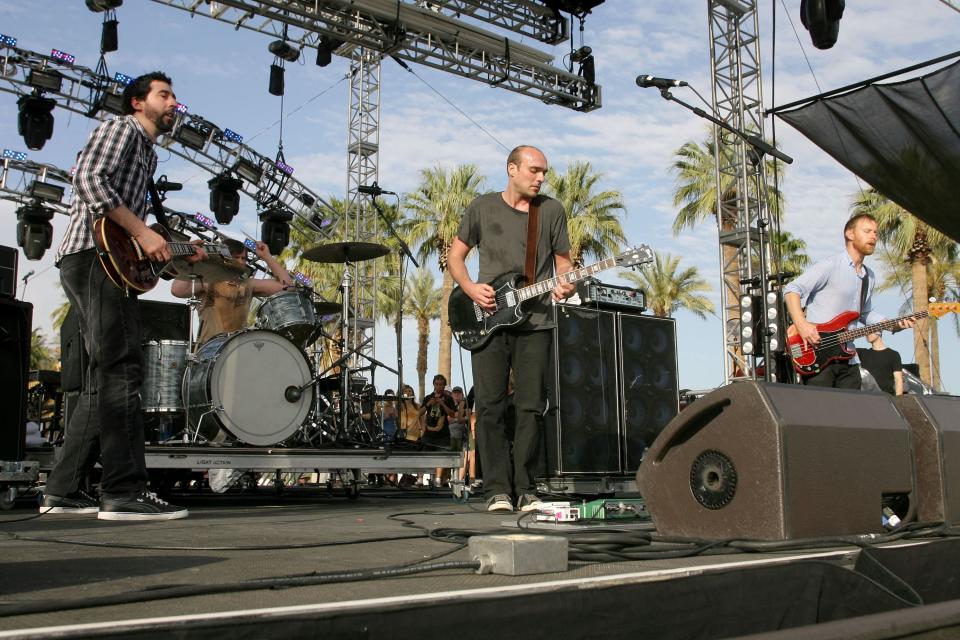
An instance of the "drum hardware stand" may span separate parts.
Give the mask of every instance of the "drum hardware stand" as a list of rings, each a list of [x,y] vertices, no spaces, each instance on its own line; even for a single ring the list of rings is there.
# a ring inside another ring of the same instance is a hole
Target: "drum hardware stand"
[[[197,442],[200,428],[203,418],[215,409],[203,414],[198,422],[196,431],[191,440],[191,431],[189,423],[189,393],[192,369],[191,364],[197,362],[196,352],[200,344],[194,338],[194,314],[199,315],[199,307],[202,301],[196,296],[196,283],[199,278],[197,274],[191,274],[189,278],[190,282],[190,296],[186,302],[190,310],[188,321],[188,346],[186,358],[184,378],[181,387],[181,394],[184,404],[184,422],[183,443]]]

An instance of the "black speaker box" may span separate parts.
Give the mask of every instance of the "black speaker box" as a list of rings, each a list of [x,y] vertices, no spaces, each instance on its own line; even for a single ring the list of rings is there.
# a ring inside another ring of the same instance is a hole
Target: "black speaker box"
[[[887,394],[743,381],[722,387],[694,402],[669,423],[651,447],[637,473],[638,485],[659,532],[664,535],[716,539],[743,538],[771,540],[882,532],[882,499],[885,494],[910,494],[913,485],[909,428]]]
[[[11,461],[23,461],[26,432],[27,404],[27,386],[29,374],[33,308],[31,304],[13,300],[0,299],[0,460]]]
[[[621,470],[621,442],[619,426],[619,382],[616,351],[616,313],[557,304],[553,351],[553,367],[549,369],[547,385],[550,409],[546,418],[546,443],[547,475],[587,473],[594,474],[619,474]]]
[[[622,383],[621,401],[625,459],[625,472],[632,475],[641,463],[644,452],[679,411],[679,395],[675,321],[671,319],[637,315],[620,312],[618,317]]]
[[[916,478],[914,495],[918,520],[922,522],[944,522],[951,525],[960,524],[960,397],[903,395],[894,399],[895,404],[907,420],[911,432],[913,461]]]
[[[10,247],[0,245],[0,298],[16,298],[17,278],[18,254],[17,249]]]

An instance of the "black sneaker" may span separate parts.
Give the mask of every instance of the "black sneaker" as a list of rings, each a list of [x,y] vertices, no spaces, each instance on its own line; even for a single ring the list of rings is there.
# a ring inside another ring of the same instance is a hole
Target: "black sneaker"
[[[517,509],[522,512],[527,512],[542,509],[543,503],[539,497],[534,494],[522,494],[517,501]]]
[[[48,494],[44,495],[42,502],[39,508],[39,513],[44,514],[84,514],[97,513],[99,510],[99,502],[95,499],[83,491],[78,491],[66,497],[53,496]]]
[[[503,494],[498,494],[487,500],[486,509],[489,512],[513,512],[513,504],[510,496]]]
[[[170,520],[188,517],[188,509],[172,505],[157,497],[155,493],[144,490],[131,496],[119,498],[101,497],[98,519],[109,520],[143,521],[148,520]]]

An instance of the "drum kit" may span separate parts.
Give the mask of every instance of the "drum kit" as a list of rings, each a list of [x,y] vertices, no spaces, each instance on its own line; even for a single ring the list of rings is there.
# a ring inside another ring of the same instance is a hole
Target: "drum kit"
[[[379,432],[362,419],[361,392],[373,390],[352,373],[378,366],[397,372],[375,359],[357,352],[363,345],[350,348],[347,339],[349,335],[350,263],[372,259],[388,254],[387,246],[371,243],[343,242],[319,245],[304,252],[303,257],[309,261],[345,264],[344,277],[340,289],[342,302],[320,301],[310,288],[301,284],[263,299],[256,310],[255,327],[217,336],[199,346],[176,340],[151,341],[144,344],[144,382],[141,395],[143,411],[168,426],[160,431],[180,443],[240,443],[257,446],[375,445]],[[323,342],[338,344],[341,356],[326,367],[322,368]],[[236,278],[234,270],[208,271],[203,274],[204,283]],[[193,337],[193,320],[201,301],[193,294],[188,301],[191,311],[189,335]],[[324,322],[335,320],[339,314],[339,336],[330,336],[324,329]],[[350,363],[357,354],[372,362],[370,366],[350,369]],[[195,285],[197,276],[185,276]],[[175,433],[177,423],[185,427]]]

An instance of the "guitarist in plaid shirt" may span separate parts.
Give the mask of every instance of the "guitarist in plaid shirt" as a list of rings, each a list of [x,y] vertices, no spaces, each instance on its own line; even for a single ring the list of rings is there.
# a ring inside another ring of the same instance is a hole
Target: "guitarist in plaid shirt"
[[[136,295],[113,284],[97,258],[92,229],[95,219],[107,216],[135,239],[145,254],[155,262],[168,262],[172,255],[165,239],[146,225],[148,183],[158,163],[153,147],[158,136],[173,127],[177,102],[169,77],[158,71],[134,79],[123,91],[125,115],[100,124],[91,135],[78,160],[73,183],[75,193],[69,226],[56,256],[63,288],[72,307],[77,311],[89,361],[77,410],[71,415],[60,457],[48,477],[40,513],[96,513],[103,520],[165,520],[186,517],[187,510],[167,503],[148,491],[140,394],[143,376],[140,309]],[[79,489],[81,480],[96,460],[98,447],[102,470],[99,502]],[[188,262],[206,258],[200,247]]]

